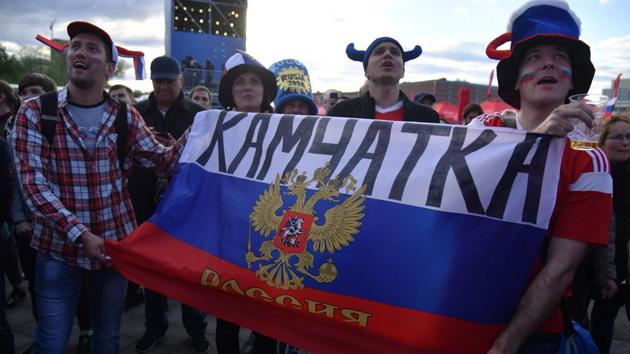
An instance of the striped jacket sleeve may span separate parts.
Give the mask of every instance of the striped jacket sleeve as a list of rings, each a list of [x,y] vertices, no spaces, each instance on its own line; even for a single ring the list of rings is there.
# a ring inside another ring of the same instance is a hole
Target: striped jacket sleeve
[[[612,209],[612,178],[610,174],[610,164],[604,152],[598,148],[586,151],[572,150],[567,142],[562,159],[560,188],[561,194],[558,198],[555,220],[551,230],[552,235],[580,241],[599,246],[604,246],[608,244],[610,221]]]
[[[155,167],[157,171],[169,175],[173,174],[178,161],[182,153],[188,138],[190,132],[190,128],[178,139],[174,145],[167,147],[160,144],[156,139],[136,109],[132,107],[129,112],[131,120],[130,129],[130,142],[131,148],[129,152],[134,163],[147,168]]]

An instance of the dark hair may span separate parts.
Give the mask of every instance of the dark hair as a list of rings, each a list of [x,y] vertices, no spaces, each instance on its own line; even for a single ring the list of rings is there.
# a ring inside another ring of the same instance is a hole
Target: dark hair
[[[463,118],[467,116],[468,114],[477,112],[476,116],[484,114],[484,112],[482,108],[479,104],[474,103],[470,103],[463,109],[462,116]]]
[[[18,97],[13,90],[13,89],[5,80],[0,80],[0,94],[3,94],[5,97],[5,101],[12,113],[15,113],[19,107],[20,101]]]
[[[210,98],[211,99],[212,99],[212,95],[211,92],[206,86],[202,85],[197,85],[191,89],[189,97],[191,100],[194,93],[194,92],[199,91],[203,91],[207,93]]]
[[[18,88],[18,92],[21,94],[26,87],[35,86],[41,86],[45,92],[52,92],[57,90],[57,85],[55,81],[47,75],[40,73],[29,73],[24,76],[19,83]]]
[[[114,63],[113,56],[112,45],[109,45],[104,39],[103,41],[106,52],[107,58],[109,63]]]
[[[110,94],[113,90],[124,89],[129,93],[129,94],[132,98],[134,97],[133,92],[130,88],[124,85],[120,84],[117,84],[110,87],[109,92]]]
[[[271,107],[271,102],[267,97],[265,93],[263,96],[263,99],[261,105],[261,113],[274,113],[274,110],[272,106]]]
[[[418,92],[415,96],[413,102],[419,104],[424,104],[433,105],[437,100],[435,96],[433,94],[429,93],[422,92]],[[427,103],[422,103],[423,101]]]

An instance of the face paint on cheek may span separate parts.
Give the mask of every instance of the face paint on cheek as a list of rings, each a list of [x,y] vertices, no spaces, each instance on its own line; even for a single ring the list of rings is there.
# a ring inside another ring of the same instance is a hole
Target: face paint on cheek
[[[561,69],[561,80],[572,80],[572,73],[571,69],[570,69],[565,68]]]
[[[519,80],[519,81],[521,85],[525,84],[534,80],[535,74],[534,72],[523,72],[520,77]]]
[[[99,55],[98,53],[88,53],[87,57],[90,63],[97,64],[102,62],[103,60]]]

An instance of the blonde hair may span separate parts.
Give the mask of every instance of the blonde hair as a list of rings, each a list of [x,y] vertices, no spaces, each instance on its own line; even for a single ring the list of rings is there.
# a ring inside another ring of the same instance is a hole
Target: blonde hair
[[[620,122],[630,124],[630,114],[619,114],[614,115],[608,120],[604,122],[600,135],[599,142],[599,146],[602,147],[609,134],[610,128],[613,124]]]

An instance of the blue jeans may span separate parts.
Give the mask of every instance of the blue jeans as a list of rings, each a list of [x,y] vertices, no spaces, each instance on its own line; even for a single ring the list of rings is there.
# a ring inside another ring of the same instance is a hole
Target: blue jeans
[[[53,259],[46,254],[38,253],[36,257],[36,281],[35,288],[38,306],[38,325],[36,331],[34,353],[64,353],[73,325],[77,306],[83,281],[86,281],[91,320],[94,332],[94,339],[92,353],[118,353],[119,349],[120,326],[124,303],[127,280],[113,268],[94,271],[85,270]]]
[[[160,333],[165,333],[168,328],[169,323],[166,314],[168,307],[167,298],[163,295],[145,288],[145,324],[148,331]],[[182,321],[186,331],[192,339],[205,338],[205,334],[207,325],[206,319],[206,314],[187,305],[182,303],[181,310]]]

